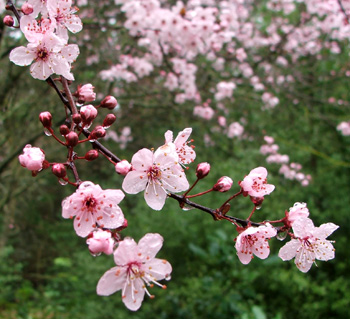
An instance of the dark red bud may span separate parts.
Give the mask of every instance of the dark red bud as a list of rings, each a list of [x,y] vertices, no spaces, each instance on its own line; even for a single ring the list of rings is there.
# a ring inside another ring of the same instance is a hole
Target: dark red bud
[[[62,136],[66,136],[70,131],[67,125],[61,125],[59,129],[60,133]]]
[[[73,147],[77,145],[79,140],[78,134],[74,132],[70,131],[72,132],[70,132],[65,136],[67,145],[71,147]]]
[[[99,126],[95,127],[93,131],[91,133],[89,137],[89,139],[96,140],[94,139],[102,138],[106,135],[106,131],[102,126]]]
[[[82,119],[80,114],[74,114],[72,117],[74,123],[77,124],[81,123]]]
[[[52,167],[52,173],[59,178],[64,178],[66,175],[66,169],[64,165],[60,163],[56,164],[55,163]]]
[[[14,20],[12,16],[6,15],[3,19],[3,23],[7,26],[12,27],[14,24]]]
[[[100,107],[107,108],[111,110],[115,108],[118,104],[117,99],[115,97],[111,96],[106,96],[102,101],[100,105]]]
[[[96,159],[99,155],[98,151],[96,150],[89,150],[85,155],[85,160],[90,161],[92,161]]]
[[[210,170],[210,164],[206,162],[202,162],[204,163],[200,163],[197,165],[196,174],[197,178],[200,179],[204,178],[205,177],[209,174]]]
[[[106,127],[110,127],[116,120],[116,116],[113,114],[108,114],[105,118],[103,122],[103,126]]]
[[[39,119],[44,127],[46,128],[50,128],[52,125],[52,116],[50,112],[41,112],[39,115]]]
[[[253,202],[255,206],[261,206],[264,200],[264,197],[255,197],[251,196],[250,198],[252,202]]]

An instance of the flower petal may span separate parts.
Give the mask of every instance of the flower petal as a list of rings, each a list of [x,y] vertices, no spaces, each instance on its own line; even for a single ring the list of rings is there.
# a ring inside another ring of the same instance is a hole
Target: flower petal
[[[117,266],[112,268],[106,272],[105,273],[100,279],[97,285],[97,286],[96,290],[98,295],[107,296],[108,296],[123,288],[125,281],[126,283],[127,272],[127,268],[125,267],[121,267]]]

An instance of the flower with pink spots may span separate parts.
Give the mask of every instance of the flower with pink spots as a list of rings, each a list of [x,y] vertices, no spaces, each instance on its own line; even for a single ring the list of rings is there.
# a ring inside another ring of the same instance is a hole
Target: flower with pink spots
[[[126,238],[120,242],[118,247],[114,253],[114,259],[117,266],[112,268],[105,273],[100,279],[97,286],[97,295],[108,296],[121,289],[123,303],[128,309],[134,311],[138,310],[141,306],[145,293],[150,297],[155,298],[150,293],[147,288],[157,285],[165,289],[166,285],[162,285],[157,281],[165,279],[170,279],[172,268],[169,262],[163,259],[155,258],[163,243],[163,238],[158,234],[147,233],[137,244],[132,238]]]
[[[29,144],[28,144],[24,147],[23,152],[23,154],[19,155],[19,160],[21,165],[29,170],[33,171],[37,171],[42,169],[43,167],[43,163],[45,159],[45,155],[43,151],[39,148],[37,147],[33,147]]]
[[[258,167],[250,171],[250,172],[240,183],[241,188],[242,188],[244,193],[251,196],[256,197],[263,197],[269,194],[275,189],[275,185],[267,184],[267,172],[266,168],[262,167]]]
[[[289,212],[286,212],[286,217],[288,225],[292,226],[295,221],[301,218],[307,218],[309,215],[309,211],[306,203],[300,203],[298,202],[294,204],[294,206],[289,209]]]
[[[126,193],[135,194],[145,190],[144,197],[148,205],[155,210],[161,210],[164,206],[167,195],[167,191],[174,192],[179,192],[187,190],[189,186],[183,169],[179,164],[178,157],[173,143],[168,143],[167,147],[163,148],[161,147],[155,152],[145,148],[138,151],[132,158],[131,162],[133,170],[128,173],[124,179],[122,187]]]
[[[299,270],[303,272],[309,271],[315,260],[327,261],[335,257],[334,248],[331,241],[325,239],[340,227],[332,223],[323,224],[319,227],[315,227],[311,219],[307,218],[300,218],[295,221],[292,226],[294,234],[294,238],[281,248],[278,255],[283,261],[290,260],[295,257],[295,263]]]
[[[238,256],[240,260],[243,264],[249,264],[254,255],[261,259],[266,259],[270,252],[270,248],[268,243],[268,239],[277,235],[277,230],[268,224],[264,226],[254,227],[249,227],[238,235],[235,246]]]
[[[85,237],[98,226],[104,228],[114,229],[123,226],[124,222],[124,216],[121,209],[118,205],[125,196],[121,190],[108,189],[104,190],[98,185],[93,184],[92,182],[86,181],[81,184],[75,193],[63,200],[62,205],[62,214],[63,218],[71,218],[75,217],[74,224],[74,228],[78,236]]]

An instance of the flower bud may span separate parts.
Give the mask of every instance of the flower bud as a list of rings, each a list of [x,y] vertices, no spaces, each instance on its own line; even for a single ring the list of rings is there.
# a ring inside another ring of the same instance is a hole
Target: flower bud
[[[89,250],[91,254],[96,255],[101,254],[102,252],[108,255],[112,254],[115,242],[110,231],[105,231],[101,229],[98,230],[93,232],[92,233],[89,237],[86,242],[89,246]]]
[[[206,162],[202,162],[197,165],[196,174],[197,178],[200,179],[204,178],[205,177],[209,174],[210,170],[210,164]]]
[[[80,114],[73,114],[72,118],[74,123],[76,124],[80,124],[82,120],[82,119]]]
[[[81,106],[80,113],[81,117],[85,125],[89,126],[92,122],[97,116],[98,112],[96,108],[92,105],[86,105],[82,107]]]
[[[77,90],[74,94],[77,98],[79,103],[81,104],[87,102],[91,102],[95,100],[96,98],[96,93],[92,90],[94,90],[94,88],[91,83],[83,85],[84,86],[79,85]]]
[[[231,178],[226,176],[222,176],[213,187],[213,190],[216,191],[224,192],[229,191],[232,186],[233,182]]]
[[[94,140],[99,138],[103,138],[106,134],[106,130],[101,126],[98,126],[93,129],[93,130],[90,134],[89,138],[90,140]]]
[[[250,198],[254,205],[258,207],[260,207],[262,204],[264,200],[264,197],[257,197],[251,196]]]
[[[59,129],[60,133],[62,136],[66,136],[70,131],[67,125],[61,125]]]
[[[3,23],[7,26],[12,27],[14,24],[14,20],[12,16],[8,15],[6,15],[3,19]]]
[[[102,101],[100,105],[100,107],[106,108],[111,110],[115,108],[118,104],[117,99],[115,97],[108,95],[110,96],[106,96]]]
[[[103,122],[103,127],[107,128],[111,126],[116,120],[116,116],[113,114],[108,114],[105,118]]]
[[[52,125],[52,117],[51,113],[46,111],[47,112],[41,112],[39,115],[39,119],[44,127],[46,128],[50,128]]]
[[[59,178],[64,178],[66,175],[66,169],[64,164],[59,163],[52,165],[52,173]]]
[[[39,148],[37,147],[33,147],[29,144],[27,144],[23,150],[23,154],[19,155],[19,161],[21,165],[29,170],[33,171],[37,171],[42,169],[43,168],[43,164],[45,160],[45,155],[43,151]]]
[[[115,165],[115,169],[117,173],[125,176],[132,168],[131,164],[126,160],[122,160]]]
[[[33,13],[34,9],[33,11],[33,6],[30,4],[26,2],[22,5],[21,10],[24,13],[22,14],[28,15],[32,13]]]
[[[99,154],[97,150],[89,150],[85,155],[85,160],[90,161],[92,161],[96,159],[97,157],[98,159]]]
[[[78,143],[79,139],[78,134],[72,131],[70,132],[65,136],[67,145],[71,147],[75,147]]]

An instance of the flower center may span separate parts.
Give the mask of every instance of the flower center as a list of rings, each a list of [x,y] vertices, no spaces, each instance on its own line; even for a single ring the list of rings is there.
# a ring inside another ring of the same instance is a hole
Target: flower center
[[[40,48],[39,50],[38,48],[36,60],[41,60],[46,61],[48,59],[49,55],[49,53],[46,48]]]
[[[96,206],[97,206],[97,202],[95,198],[91,195],[87,195],[89,196],[85,197],[84,204],[84,208],[85,206],[87,210],[91,212],[93,212],[94,211]]]
[[[152,165],[152,167],[150,167],[148,172],[147,174],[149,179],[153,180],[160,179],[161,175],[161,171],[159,167],[155,165]]]
[[[262,180],[259,176],[258,178],[254,180],[254,182],[252,186],[252,189],[257,192],[258,192],[265,189],[265,186],[263,185],[267,184],[267,180],[266,178]]]

